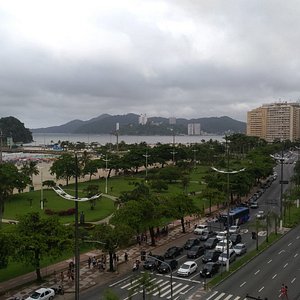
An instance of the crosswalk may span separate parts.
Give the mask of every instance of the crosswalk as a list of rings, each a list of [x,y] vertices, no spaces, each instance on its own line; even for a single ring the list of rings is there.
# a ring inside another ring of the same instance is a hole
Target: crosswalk
[[[210,294],[206,295],[205,300],[247,300],[247,298],[234,295],[230,294],[227,294],[223,292],[222,292],[215,291]]]
[[[171,291],[171,283],[170,278],[164,278],[166,277],[160,278],[155,277],[150,280],[153,289],[147,292],[147,295],[151,294],[154,297],[165,299],[171,299],[171,293],[174,300],[179,299],[183,299],[182,297],[196,286],[189,282],[181,281],[183,282],[177,281],[172,280],[172,294]],[[144,291],[140,285],[137,279],[130,281],[126,281],[119,285],[120,290],[128,290],[128,297],[122,299],[126,300],[130,299],[129,295],[132,297],[136,295],[140,294]]]

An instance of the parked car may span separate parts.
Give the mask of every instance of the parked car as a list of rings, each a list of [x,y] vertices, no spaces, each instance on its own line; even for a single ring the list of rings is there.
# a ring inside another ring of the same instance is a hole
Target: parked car
[[[265,219],[266,217],[265,212],[261,210],[262,211],[258,211],[257,215],[256,213],[256,218],[259,219]]]
[[[172,260],[167,260],[162,263],[157,267],[157,271],[160,273],[166,273],[170,272],[170,267],[172,271],[173,270],[177,268],[178,266],[178,261],[174,259],[170,259]]]
[[[192,248],[192,247],[200,244],[200,240],[199,239],[191,238],[187,240],[184,246],[184,249],[188,250]]]
[[[226,240],[219,241],[219,243],[217,244],[215,249],[222,252],[226,250],[227,248],[227,240],[225,239]],[[230,249],[232,246],[232,244],[231,240],[228,240],[229,246]]]
[[[55,291],[53,289],[49,288],[41,288],[35,291],[35,292],[30,295],[32,296],[27,297],[26,300],[49,300],[53,299],[55,295]]]
[[[208,229],[208,225],[206,224],[199,224],[199,226],[198,224],[194,230],[194,233],[199,235],[202,234],[203,231],[207,231]]]
[[[197,271],[198,267],[197,263],[193,261],[186,261],[185,263],[181,265],[179,269],[177,271],[177,275],[180,276],[188,276],[193,273]]]
[[[174,258],[178,256],[183,253],[183,248],[181,247],[174,246],[169,248],[168,248],[164,255],[164,258]]]
[[[234,226],[230,226],[229,229],[229,233],[232,234],[239,233],[240,231],[240,227],[237,225],[232,225]]]
[[[164,261],[164,257],[160,256],[157,255],[157,256],[152,255],[152,257],[148,257],[144,262],[143,264],[143,268],[146,270],[154,271],[161,263],[161,261]],[[159,259],[160,260],[156,260],[155,257]]]
[[[205,264],[200,272],[200,276],[203,277],[211,277],[218,272],[220,266],[221,265],[215,262],[209,262]]]
[[[205,248],[202,246],[194,246],[189,250],[187,252],[187,257],[190,258],[196,258],[203,255],[205,251]]]
[[[205,263],[210,262],[214,262],[218,261],[218,258],[222,252],[221,251],[213,250],[207,250],[203,256],[202,258],[202,262]]]
[[[240,243],[238,244],[237,244],[233,246],[233,250],[234,250],[237,256],[239,256],[247,252],[247,249],[245,244],[241,243]]]
[[[226,239],[227,235],[227,231],[220,231],[219,233],[218,231],[216,238],[220,241]]]
[[[211,237],[213,238],[210,238],[206,241],[204,243],[204,247],[207,249],[211,249],[215,248],[215,247],[219,241],[216,237]]]
[[[226,265],[227,261],[227,250],[220,254],[220,255],[218,259],[219,263],[225,265]],[[233,262],[236,258],[236,254],[234,250],[233,249],[229,249],[229,263]]]
[[[258,202],[256,201],[254,201],[250,203],[250,208],[257,209],[258,207]]]
[[[232,234],[229,238],[233,245],[235,245],[241,242],[242,240],[242,238],[240,234]]]
[[[210,238],[215,236],[215,233],[212,231],[203,231],[201,235],[200,234],[199,238],[201,241],[205,241]]]

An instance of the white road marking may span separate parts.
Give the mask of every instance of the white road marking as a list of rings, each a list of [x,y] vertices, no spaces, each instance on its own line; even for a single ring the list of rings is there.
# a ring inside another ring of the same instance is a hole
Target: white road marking
[[[241,298],[238,296],[232,300],[237,300]],[[246,298],[245,300],[247,300]]]
[[[253,274],[257,275],[260,271],[261,270],[258,270]]]
[[[156,292],[152,295],[155,296],[156,296],[160,293],[167,289],[170,289],[170,283],[166,281],[161,284],[160,285],[160,289]],[[173,281],[172,286],[175,284]],[[167,285],[164,287],[162,286]]]
[[[110,285],[108,286],[111,287],[112,287],[127,280],[133,276],[129,276],[125,278]]]
[[[277,254],[280,254],[286,251],[282,250]]]
[[[179,293],[182,295],[184,295],[185,294],[194,288],[193,286],[191,287],[184,292]]]
[[[208,300],[214,297],[218,292],[219,291],[215,291],[210,297],[205,300]]]
[[[290,282],[293,283],[295,283],[293,282],[297,279],[295,278],[297,277],[293,278],[294,279]]]
[[[233,297],[233,295],[229,295],[225,298],[224,299],[224,300],[228,300]]]
[[[268,264],[272,262],[272,259],[267,262]]]
[[[187,288],[189,285],[187,285],[183,286],[181,289],[177,290],[174,294],[173,292],[173,296],[177,295],[179,293],[183,290]],[[167,299],[170,299],[171,297],[172,296],[168,296]]]
[[[298,253],[297,253],[293,256],[296,257],[298,256]]]
[[[300,236],[297,236],[296,239],[299,239],[300,237]]]
[[[273,279],[278,275],[276,274],[271,278]]]
[[[289,263],[286,263],[283,268],[286,268],[288,264]]]
[[[258,292],[261,292],[264,288],[263,286]]]
[[[216,298],[214,299],[217,300],[218,300],[222,298],[225,294],[226,293],[222,293]]]
[[[246,283],[247,282],[243,282],[240,286],[241,287],[245,285]]]
[[[177,283],[179,284],[174,285],[173,290],[173,297],[174,295],[174,290],[180,287],[181,285],[182,287],[182,283]],[[170,290],[168,290],[168,291],[160,295],[160,297],[163,297],[170,293]]]
[[[288,246],[291,246],[292,244],[293,243],[289,243]]]

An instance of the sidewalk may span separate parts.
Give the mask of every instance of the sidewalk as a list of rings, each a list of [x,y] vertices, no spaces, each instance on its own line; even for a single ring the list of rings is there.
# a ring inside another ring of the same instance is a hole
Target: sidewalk
[[[80,289],[81,291],[97,284],[104,285],[113,280],[117,279],[123,275],[131,271],[133,263],[136,259],[140,259],[140,254],[141,250],[145,250],[146,252],[155,251],[156,248],[174,240],[181,236],[184,236],[179,219],[169,225],[169,235],[160,237],[156,242],[156,246],[151,246],[145,243],[135,245],[127,249],[121,250],[116,253],[119,258],[116,272],[100,271],[96,268],[89,268],[87,263],[88,257],[98,257],[102,254],[101,250],[93,250],[80,256],[81,265],[80,270]],[[60,282],[60,272],[64,271],[64,282],[65,296],[57,296],[58,299],[70,299],[74,298],[74,281],[68,280],[66,275],[69,262],[73,259],[68,259],[68,260],[60,262],[42,269],[41,271],[42,275],[45,280],[44,284],[39,284],[35,283],[36,275],[34,272],[17,277],[5,282],[0,283],[0,299],[8,299],[15,297],[25,298],[35,290],[42,286],[47,287],[53,286]],[[199,219],[194,219],[190,218],[190,226],[186,226],[186,235],[192,232],[194,228],[194,224],[199,223]],[[124,257],[126,251],[128,254],[128,261],[126,264]]]

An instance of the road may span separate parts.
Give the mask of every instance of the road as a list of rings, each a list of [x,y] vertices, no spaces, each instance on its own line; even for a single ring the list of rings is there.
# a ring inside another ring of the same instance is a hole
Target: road
[[[234,274],[208,294],[202,299],[211,300],[231,300],[246,299],[247,294],[256,297],[260,296],[262,300],[266,298],[269,300],[279,299],[280,289],[282,282],[288,286],[289,296],[289,300],[299,300],[300,298],[300,248],[300,225],[298,227],[290,231],[277,242]]]

